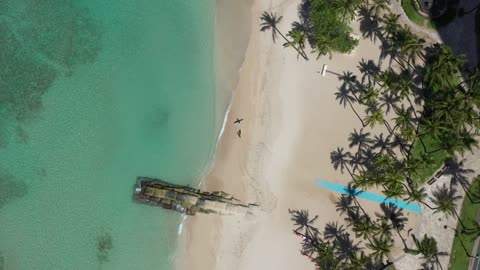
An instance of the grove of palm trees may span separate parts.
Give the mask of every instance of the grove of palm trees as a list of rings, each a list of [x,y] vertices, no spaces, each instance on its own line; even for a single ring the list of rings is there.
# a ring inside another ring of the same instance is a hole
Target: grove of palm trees
[[[348,24],[354,19],[358,20],[363,38],[378,43],[381,49],[381,58],[362,60],[358,65],[358,72],[345,71],[337,76],[341,84],[334,96],[342,106],[348,108],[364,128],[353,130],[349,138],[349,150],[339,146],[330,156],[333,167],[348,175],[351,179],[349,189],[356,191],[372,189],[379,190],[388,198],[403,200],[419,204],[447,217],[460,218],[455,208],[460,202],[456,191],[461,188],[467,191],[469,184],[465,177],[460,157],[467,151],[473,151],[478,145],[477,136],[480,126],[478,109],[480,104],[480,71],[465,69],[466,58],[456,54],[445,44],[430,44],[399,23],[399,15],[390,12],[388,0],[303,0],[299,7],[300,22],[293,23],[293,29],[285,36],[275,27],[281,18],[265,12],[262,18],[262,31],[272,28],[273,39],[279,32],[286,41],[285,46],[292,46],[303,58],[308,59],[306,51],[307,42],[319,56],[334,53],[349,53],[358,43],[350,35],[352,31]],[[337,211],[344,220],[329,221],[323,230],[316,228],[307,210],[291,210],[292,218],[297,227],[294,231],[303,237],[301,253],[309,257],[320,269],[386,269],[395,258],[390,257],[394,234],[401,238],[404,252],[421,255],[424,263],[421,269],[441,269],[437,257],[447,255],[437,248],[437,241],[428,235],[418,236],[405,232],[405,224],[408,220],[403,211],[392,204],[381,204],[381,213],[369,213],[363,209],[361,203],[354,193],[338,196]],[[443,185],[428,195],[426,191],[427,181],[441,168],[453,177],[450,185]],[[380,125],[385,127],[386,133],[372,135],[369,129]],[[469,224],[462,224],[465,232],[474,231],[476,227]],[[338,27],[330,27],[333,22]]]

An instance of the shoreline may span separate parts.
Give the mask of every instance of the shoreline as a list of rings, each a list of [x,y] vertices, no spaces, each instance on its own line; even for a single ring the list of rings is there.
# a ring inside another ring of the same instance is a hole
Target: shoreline
[[[198,215],[185,221],[183,233],[179,238],[179,251],[181,255],[177,257],[177,269],[201,270],[248,269],[313,269],[312,263],[298,252],[301,244],[297,236],[290,232],[294,229],[288,209],[308,209],[312,217],[319,214],[317,224],[320,229],[329,221],[339,220],[334,204],[338,195],[315,185],[315,179],[322,179],[345,185],[349,182],[349,176],[334,169],[330,161],[330,152],[339,147],[348,147],[348,136],[354,129],[359,130],[362,126],[349,107],[340,106],[334,96],[341,83],[335,74],[344,71],[352,71],[358,74],[357,64],[363,59],[378,59],[379,47],[368,40],[362,39],[354,52],[348,55],[335,55],[333,60],[323,56],[317,60],[305,61],[298,58],[295,51],[281,46],[281,42],[273,43],[270,32],[260,32],[259,26],[261,13],[266,10],[276,13],[282,20],[277,27],[283,33],[287,33],[292,22],[298,20],[297,6],[301,0],[272,0],[267,3],[262,1],[254,1],[251,6],[250,21],[251,33],[237,84],[223,122],[222,129],[207,173],[200,183],[201,188],[209,191],[222,190],[247,203],[258,203],[262,212],[254,217]],[[381,211],[377,203],[366,201],[363,206],[367,211]],[[367,130],[375,134],[387,132],[382,126]],[[323,64],[328,65],[330,73],[325,76],[320,75]],[[240,125],[232,123],[236,117],[245,119]],[[415,213],[407,213],[414,224],[417,220]],[[354,32],[359,37],[358,24],[355,20]],[[243,131],[240,139],[236,133],[239,129]]]
[[[215,76],[216,92],[216,109],[216,124],[223,117],[220,127],[215,125],[218,131],[209,160],[203,172],[199,177],[198,188],[200,188],[208,182],[207,178],[216,165],[217,155],[219,146],[222,141],[227,124],[230,119],[230,115],[236,92],[238,91],[238,82],[246,55],[246,51],[250,40],[250,13],[254,0],[245,0],[245,4],[239,1],[225,0],[216,0],[215,29],[215,44],[214,53],[216,68]],[[176,251],[174,255],[174,261],[175,269],[193,269],[187,266],[180,259],[188,256],[187,248],[189,240],[187,236],[192,234],[193,229],[188,216],[182,215],[181,219],[177,232],[178,237]],[[243,34],[239,36],[229,33],[233,24],[235,29]],[[235,35],[238,39],[231,39]],[[223,70],[226,66],[227,71]]]

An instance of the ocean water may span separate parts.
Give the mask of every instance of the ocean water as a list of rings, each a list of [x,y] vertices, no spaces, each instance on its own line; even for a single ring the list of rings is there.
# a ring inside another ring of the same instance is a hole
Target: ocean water
[[[215,110],[214,23],[215,0],[0,0],[0,254],[0,269],[36,270],[143,269],[172,269],[180,216],[173,212],[133,203],[131,197],[136,175],[159,177],[179,184],[195,184],[205,170],[213,150],[219,125]]]

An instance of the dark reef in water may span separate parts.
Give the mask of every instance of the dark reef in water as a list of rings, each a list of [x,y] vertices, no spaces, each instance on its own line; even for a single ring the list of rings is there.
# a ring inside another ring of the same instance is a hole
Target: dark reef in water
[[[16,137],[17,142],[26,143],[29,138],[23,126],[37,117],[42,108],[42,96],[48,91],[55,79],[59,76],[72,74],[75,65],[94,62],[101,48],[101,34],[96,23],[92,19],[87,9],[75,6],[71,0],[45,0],[39,1],[5,0],[0,2],[0,60],[2,64],[0,68],[0,120],[3,124],[0,128],[0,146],[5,146],[12,136]]]
[[[106,262],[108,262],[108,256],[109,252],[113,247],[113,242],[111,234],[103,230],[102,230],[97,237],[97,258],[99,263],[102,264]]]
[[[6,204],[15,199],[17,199],[23,197],[27,192],[27,187],[25,183],[16,179],[14,179],[14,177],[10,175],[0,175],[0,209],[4,207]]]

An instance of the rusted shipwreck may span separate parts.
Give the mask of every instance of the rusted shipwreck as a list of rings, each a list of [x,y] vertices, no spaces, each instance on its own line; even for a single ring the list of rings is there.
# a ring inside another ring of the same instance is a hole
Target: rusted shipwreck
[[[133,197],[136,202],[144,204],[166,208],[190,215],[194,215],[198,212],[205,213],[212,213],[224,215],[241,214],[247,215],[253,213],[256,206],[255,204],[246,204],[236,199],[231,195],[222,191],[207,192],[187,186],[183,186],[169,183],[162,180],[146,177],[138,177]]]

